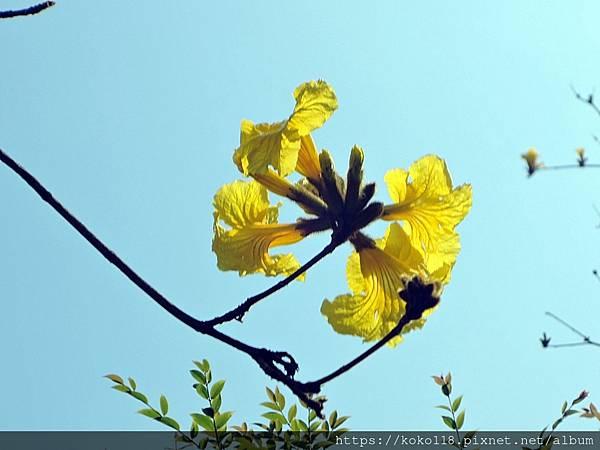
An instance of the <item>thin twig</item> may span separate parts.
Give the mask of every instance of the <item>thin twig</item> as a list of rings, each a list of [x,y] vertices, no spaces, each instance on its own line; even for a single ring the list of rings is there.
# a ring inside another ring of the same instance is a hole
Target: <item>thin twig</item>
[[[550,312],[546,312],[545,314],[553,318],[576,334],[580,336],[585,339],[588,337],[583,333],[572,326],[565,321],[554,314]]]
[[[340,245],[345,241],[336,238],[332,236],[331,242],[312,258],[289,276],[274,285],[268,289],[254,296],[248,298],[240,305],[227,313],[204,322],[206,325],[215,326],[235,319],[241,322],[244,315],[248,312],[250,308],[258,302],[281,289],[300,276],[318,262],[331,253]]]
[[[590,94],[586,97],[582,96],[579,92],[575,90],[573,86],[571,85],[571,89],[577,99],[591,106],[594,111],[599,115],[600,115],[600,108],[595,104],[593,94]]]
[[[549,344],[545,346],[550,347],[555,347],[553,348],[562,347],[571,347],[583,345],[591,345],[600,347],[600,343],[594,341],[588,336],[565,321],[561,318],[550,312],[546,312],[545,314],[551,317],[576,334],[584,340],[575,343],[553,344]]]
[[[0,19],[19,17],[19,16],[34,15],[39,13],[55,5],[55,1],[46,1],[24,9],[18,10],[0,11]]]
[[[549,170],[554,170],[575,169],[596,168],[600,168],[600,164],[587,164],[587,163],[583,165],[577,164],[568,164],[562,165],[546,166],[546,165],[536,168],[536,171]]]

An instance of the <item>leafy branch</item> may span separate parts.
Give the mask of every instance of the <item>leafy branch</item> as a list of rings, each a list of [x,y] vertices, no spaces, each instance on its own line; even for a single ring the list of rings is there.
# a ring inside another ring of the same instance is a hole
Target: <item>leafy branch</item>
[[[11,18],[22,16],[33,15],[37,14],[55,5],[55,1],[46,1],[30,7],[18,10],[0,11],[0,19]]]
[[[225,380],[219,380],[213,383],[210,363],[205,359],[201,361],[194,361],[195,368],[189,371],[194,380],[193,389],[208,404],[199,412],[189,414],[192,420],[188,432],[183,431],[176,420],[167,416],[169,405],[167,398],[161,394],[158,407],[152,406],[146,395],[138,391],[136,383],[131,377],[128,385],[119,375],[109,374],[104,377],[115,383],[112,388],[128,395],[143,403],[145,408],[140,409],[138,413],[159,422],[175,431],[176,442],[184,443],[181,448],[194,447],[200,450],[207,448],[215,448],[221,450],[225,448],[232,448],[232,444],[238,444],[239,448],[326,448],[336,443],[336,438],[349,431],[342,427],[349,416],[338,416],[337,411],[333,411],[327,419],[317,420],[317,413],[303,402],[299,405],[307,410],[307,423],[298,417],[298,405],[292,403],[286,413],[286,399],[277,387],[273,390],[266,388],[268,401],[261,403],[268,410],[261,416],[268,421],[253,423],[262,431],[254,432],[245,421],[239,425],[228,426],[234,412],[221,412],[223,390],[225,385]],[[272,446],[273,442],[283,446]]]
[[[574,406],[581,402],[590,394],[584,390],[569,404],[566,400],[561,407],[561,416],[554,421],[551,426],[546,426],[540,433],[535,441],[541,444],[535,449],[528,447],[522,447],[523,450],[550,450],[554,444],[553,439],[553,434],[552,434],[565,419],[570,416],[582,412],[574,408]],[[546,431],[550,427],[550,432]]]
[[[447,399],[448,405],[439,405],[435,407],[449,412],[451,416],[445,415],[441,416],[442,420],[447,427],[455,431],[457,442],[448,442],[459,450],[468,447],[473,437],[476,435],[477,431],[471,431],[466,433],[461,437],[460,431],[464,424],[466,410],[459,411],[463,399],[462,395],[453,400],[451,396],[452,390],[452,377],[450,372],[445,376],[432,376],[434,381],[441,389],[442,393]]]

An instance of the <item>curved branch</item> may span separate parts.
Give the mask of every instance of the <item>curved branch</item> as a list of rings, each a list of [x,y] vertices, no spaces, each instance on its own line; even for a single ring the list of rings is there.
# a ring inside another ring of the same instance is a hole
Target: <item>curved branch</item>
[[[348,363],[331,373],[315,381],[306,383],[295,380],[294,376],[298,369],[298,365],[290,353],[254,347],[216,330],[212,324],[223,323],[218,320],[208,321],[201,321],[188,314],[172,303],[147,282],[101,241],[80,221],[75,217],[31,174],[0,149],[0,160],[23,180],[107,260],[168,313],[197,332],[210,336],[250,356],[259,366],[265,374],[287,386],[299,399],[321,416],[325,398],[313,398],[313,395],[320,392],[322,385],[345,373],[360,363],[401,333],[403,327],[411,321],[420,318],[425,310],[435,306],[440,299],[432,295],[433,285],[423,285],[419,280],[409,282],[406,289],[400,292],[400,297],[406,301],[406,313],[392,330],[378,342]],[[347,239],[334,234],[330,243],[294,274],[260,294],[249,299],[226,316],[236,317],[245,312],[254,304],[263,298],[288,284],[295,278],[315,264]]]
[[[344,242],[344,240],[338,239],[333,235],[329,244],[307,262],[294,272],[284,279],[262,292],[258,294],[248,298],[241,304],[232,310],[220,316],[204,322],[207,326],[215,326],[235,319],[241,322],[245,314],[249,311],[252,306],[286,286],[300,276],[326,256],[333,252],[336,248]]]
[[[17,163],[0,148],[0,160],[22,179],[47,203],[62,217],[108,261],[112,264],[132,282],[171,315],[197,332],[210,336],[234,348],[247,354],[255,360],[267,374],[283,382],[287,378],[292,379],[298,368],[298,364],[290,354],[283,352],[275,352],[266,349],[254,347],[231,337],[215,329],[211,326],[191,316],[172,303],[141,277],[118,256],[101,241],[80,221],[75,217],[32,175]]]
[[[20,17],[18,16],[34,15],[39,13],[55,5],[55,1],[47,1],[24,9],[18,10],[0,11],[0,19],[9,18]]]

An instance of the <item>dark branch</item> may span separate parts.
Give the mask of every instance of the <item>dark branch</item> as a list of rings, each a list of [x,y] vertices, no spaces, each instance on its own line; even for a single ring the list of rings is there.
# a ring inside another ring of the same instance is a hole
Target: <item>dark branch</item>
[[[101,241],[81,222],[76,218],[59,202],[54,198],[50,192],[27,171],[0,149],[0,160],[20,177],[47,203],[62,217],[85,239],[122,273],[132,282],[171,315],[197,332],[210,336],[234,348],[247,354],[257,362],[268,375],[289,386],[293,381],[293,377],[298,368],[296,361],[288,353],[253,347],[216,330],[211,326],[191,316],[176,306],[143,279],[118,256]]]
[[[588,336],[582,332],[565,321],[561,318],[550,312],[546,312],[546,314],[554,319],[574,333],[581,337],[582,341],[572,343],[554,344],[550,344],[546,343],[545,347],[551,347],[555,348],[566,347],[571,347],[585,345],[599,346],[600,348],[600,343],[594,341]]]
[[[9,18],[20,17],[18,16],[34,15],[39,13],[55,5],[55,1],[46,1],[24,9],[18,10],[4,11],[0,11],[0,19]]]
[[[322,385],[332,380],[345,373],[366,359],[393,339],[401,334],[403,328],[412,321],[420,319],[425,311],[434,307],[440,302],[439,294],[440,288],[434,284],[425,284],[417,276],[411,280],[407,282],[405,287],[399,293],[400,298],[406,302],[406,310],[396,326],[378,342],[349,362],[338,369],[319,379],[305,384],[309,389],[318,391]]]
[[[254,296],[248,298],[240,305],[227,313],[204,322],[207,326],[215,326],[235,319],[241,322],[244,316],[253,305],[286,286],[304,273],[314,265],[332,252],[340,245],[344,242],[344,240],[336,239],[334,234],[330,243],[306,263],[290,275],[266,290]]]
[[[182,310],[172,303],[141,277],[91,232],[84,224],[75,217],[31,174],[0,149],[0,160],[23,180],[105,258],[139,288],[171,315],[197,332],[210,336],[250,356],[267,375],[287,386],[295,395],[321,417],[325,399],[314,399],[313,395],[320,392],[322,385],[345,373],[363,361],[401,333],[404,326],[413,320],[419,319],[424,311],[436,305],[440,299],[433,294],[435,285],[425,285],[418,279],[411,280],[400,294],[401,298],[406,301],[406,312],[395,327],[382,339],[360,355],[330,374],[312,382],[305,383],[294,380],[294,376],[298,369],[298,365],[290,353],[254,347],[231,337],[215,329],[211,322],[222,323],[214,320],[206,322],[196,319]],[[266,291],[249,299],[229,314],[236,317],[245,312],[256,302],[286,285],[340,245],[348,237],[338,238],[332,237],[332,242],[294,274]]]
[[[600,164],[587,164],[587,163],[583,165],[577,164],[570,164],[550,166],[545,166],[539,167],[535,170],[537,171],[548,170],[556,170],[573,169],[596,168],[600,168]]]
[[[593,94],[590,94],[586,97],[582,96],[580,93],[575,90],[573,86],[571,86],[571,89],[577,99],[584,103],[589,105],[599,116],[600,114],[600,109],[598,106],[594,101],[594,99]]]

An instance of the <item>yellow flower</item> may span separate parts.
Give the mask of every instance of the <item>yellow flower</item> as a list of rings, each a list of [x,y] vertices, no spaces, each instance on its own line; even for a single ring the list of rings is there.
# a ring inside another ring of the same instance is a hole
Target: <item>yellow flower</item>
[[[267,190],[257,182],[236,181],[222,187],[214,197],[214,235],[212,248],[217,256],[217,264],[220,270],[236,270],[242,275],[260,272],[270,276],[281,274],[289,275],[301,266],[292,254],[269,255],[269,248],[296,243],[304,237],[304,231],[296,224],[277,224],[279,205],[274,206],[269,203]],[[222,222],[231,228],[223,228]]]
[[[438,274],[439,281],[448,281],[451,268],[460,249],[458,234],[453,229],[462,221],[470,209],[472,202],[471,185],[463,185],[453,190],[451,178],[445,163],[440,157],[428,155],[413,163],[408,170],[396,169],[389,171],[384,177],[390,196],[394,203],[385,207],[382,219],[389,221],[402,220],[413,247],[423,256],[430,274]]]
[[[584,167],[587,161],[587,159],[585,155],[585,149],[583,148],[577,148],[576,151],[577,157],[578,155],[577,162],[580,167]]]
[[[255,124],[248,120],[243,120],[241,126],[240,147],[235,151],[233,159],[239,170],[245,175],[263,174],[272,166],[281,176],[286,176],[297,170],[307,177],[316,176],[318,167],[313,164],[316,151],[310,135],[313,130],[322,126],[325,122],[337,108],[337,101],[334,91],[326,82],[320,80],[303,83],[295,89],[294,96],[296,103],[294,110],[287,120],[270,124],[266,123]],[[302,148],[303,154],[299,155]]]
[[[243,120],[239,147],[235,150],[233,160],[242,174],[252,177],[251,181],[238,181],[224,186],[215,196],[213,251],[217,254],[218,267],[222,270],[234,270],[241,274],[290,275],[301,267],[292,254],[269,254],[272,248],[296,243],[312,233],[331,230],[333,243],[351,242],[355,249],[348,261],[346,273],[351,292],[323,302],[321,310],[337,333],[361,336],[366,341],[379,340],[396,327],[401,318],[412,319],[402,332],[422,327],[433,306],[437,304],[442,284],[447,283],[460,248],[459,236],[455,229],[470,210],[472,194],[470,184],[453,188],[445,162],[437,156],[428,155],[413,163],[408,170],[396,169],[388,172],[384,178],[393,202],[387,206],[372,200],[375,190],[375,183],[363,183],[364,151],[356,145],[351,151],[347,176],[343,178],[337,174],[330,154],[324,150],[318,153],[310,132],[323,124],[337,107],[337,101],[332,88],[322,81],[301,84],[295,91],[296,107],[287,120],[273,124],[256,124]],[[278,206],[269,204],[268,191],[291,200],[310,216],[289,224],[277,224]],[[375,241],[362,232],[364,228],[379,218],[390,222],[383,238]],[[304,178],[295,183],[285,178],[295,171]],[[426,294],[436,291],[427,307]],[[402,339],[398,335],[389,344],[394,345]],[[411,298],[408,315],[406,300]]]
[[[454,190],[444,161],[435,156],[426,156],[414,163],[407,172],[398,168],[387,173],[385,178],[390,195],[395,203],[384,208],[382,219],[403,221],[402,225],[394,223],[389,226],[383,239],[373,245],[363,242],[353,242],[357,251],[351,255],[347,268],[347,278],[352,293],[336,297],[333,302],[324,301],[321,310],[337,333],[360,336],[366,341],[379,340],[394,327],[405,312],[405,303],[397,296],[407,276],[420,275],[430,282],[447,283],[460,248],[459,238],[455,230],[456,225],[465,217],[471,206],[471,187],[466,184]],[[403,332],[424,326],[425,318],[409,323]],[[389,343],[393,346],[400,341],[398,337]]]
[[[527,165],[528,176],[533,175],[539,168],[544,167],[542,163],[538,162],[538,157],[539,155],[535,148],[531,148],[526,152],[520,156],[526,161]]]

